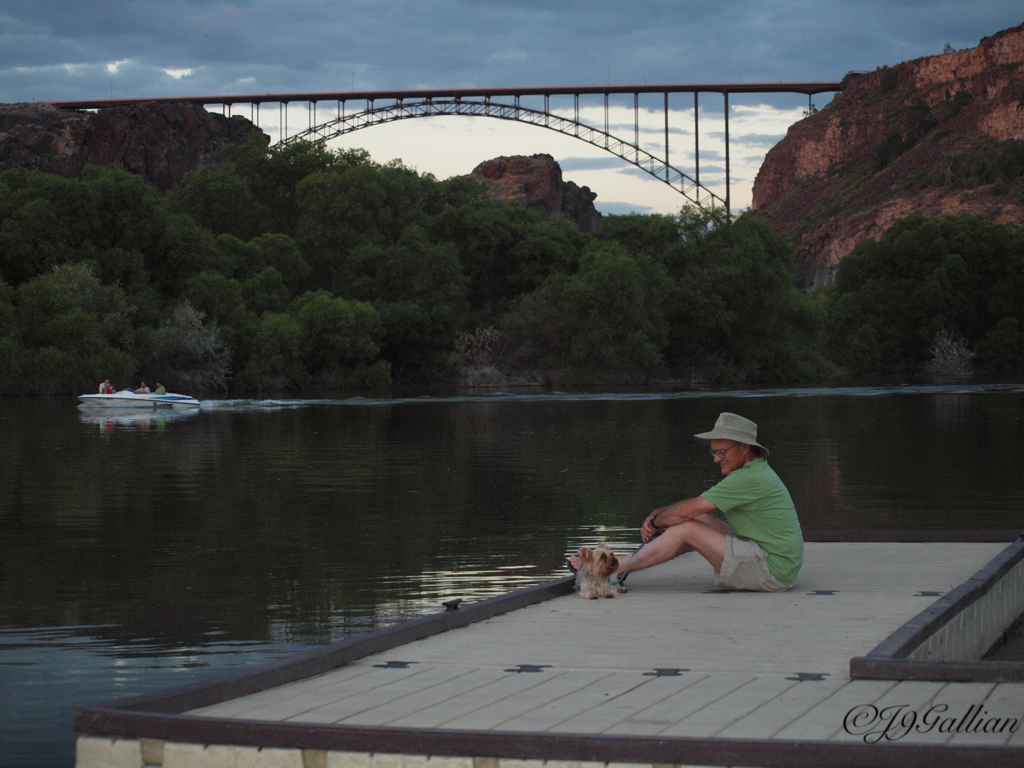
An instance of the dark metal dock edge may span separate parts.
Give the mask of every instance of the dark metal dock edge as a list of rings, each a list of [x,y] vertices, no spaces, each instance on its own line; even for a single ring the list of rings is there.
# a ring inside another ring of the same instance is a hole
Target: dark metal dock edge
[[[866,656],[850,659],[850,674],[853,679],[873,679],[924,680],[959,682],[1024,682],[1024,662],[1001,661],[921,660],[907,658],[917,647],[966,608],[981,598],[993,588],[1003,576],[1024,559],[1024,533],[1006,549],[968,580],[937,600],[931,605],[901,627]]]
[[[893,743],[884,745],[804,740],[643,737],[324,725],[188,716],[179,714],[333,670],[366,656],[573,592],[574,579],[570,576],[471,604],[450,606],[445,612],[413,620],[312,650],[285,662],[158,693],[86,707],[75,712],[74,729],[83,734],[100,737],[163,740],[173,742],[374,753],[665,764],[788,766],[877,766],[881,768],[959,768],[963,766],[1018,767],[1024,763],[1024,747],[959,747]],[[859,677],[880,677],[864,673],[863,663],[910,665],[908,672],[926,665],[1013,666],[1014,681],[1024,680],[1024,665],[1007,662],[921,662],[882,657],[901,650],[921,628],[914,624],[923,617],[941,622],[950,605],[974,600],[1024,556],[1024,535],[1015,530],[959,531],[804,531],[805,542],[1015,542],[967,582],[943,597],[865,657],[857,657]],[[899,679],[927,679],[910,674]]]

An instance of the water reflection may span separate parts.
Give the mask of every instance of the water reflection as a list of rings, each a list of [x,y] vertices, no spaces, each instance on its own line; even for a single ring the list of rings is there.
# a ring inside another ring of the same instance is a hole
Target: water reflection
[[[178,410],[139,410],[125,409],[120,411],[113,409],[101,409],[79,406],[79,421],[86,424],[94,424],[98,426],[101,432],[108,433],[116,427],[122,427],[136,429],[144,431],[153,428],[164,428],[171,423],[197,417],[198,409]]]
[[[755,419],[774,467],[790,488],[805,528],[1024,528],[1024,400],[1020,384],[920,386],[679,392],[481,394],[399,398],[261,399],[208,400],[189,412],[84,414],[68,399],[5,399],[0,406],[6,439],[0,443],[0,682],[24,704],[25,716],[0,719],[0,765],[69,765],[73,750],[72,707],[176,685],[234,666],[263,663],[282,654],[437,610],[446,599],[479,600],[563,575],[565,554],[600,540],[626,555],[639,545],[636,526],[651,509],[701,492],[719,479],[717,468],[691,435],[709,428],[723,409]]]

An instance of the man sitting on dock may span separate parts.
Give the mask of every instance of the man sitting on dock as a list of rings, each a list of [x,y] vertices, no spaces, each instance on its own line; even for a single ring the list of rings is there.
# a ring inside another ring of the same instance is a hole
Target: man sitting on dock
[[[644,569],[669,560],[690,550],[696,550],[714,567],[716,585],[736,590],[785,591],[792,587],[803,562],[803,538],[797,515],[788,490],[766,460],[770,452],[758,443],[756,423],[735,414],[724,412],[719,417],[712,431],[695,435],[696,440],[708,446],[724,477],[720,482],[697,497],[678,502],[650,513],[641,527],[642,546],[632,557],[620,559],[619,575]],[[725,522],[713,515],[717,511],[724,513]],[[569,560],[574,569],[578,567],[578,557]]]

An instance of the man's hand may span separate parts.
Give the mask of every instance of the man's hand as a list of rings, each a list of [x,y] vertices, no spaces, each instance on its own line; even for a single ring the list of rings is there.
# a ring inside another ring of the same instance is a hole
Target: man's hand
[[[643,542],[646,543],[661,533],[665,528],[655,525],[652,521],[666,508],[661,508],[651,513],[645,520],[641,528],[641,537]]]
[[[681,524],[707,513],[713,513],[716,509],[714,505],[702,497],[697,497],[678,502],[654,511],[648,517],[641,528],[641,538],[645,544],[670,527]],[[652,523],[652,518],[657,518],[657,523]]]

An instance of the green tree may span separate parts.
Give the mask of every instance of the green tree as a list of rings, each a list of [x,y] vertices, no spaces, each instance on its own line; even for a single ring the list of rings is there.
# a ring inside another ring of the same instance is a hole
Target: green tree
[[[266,312],[260,319],[254,333],[253,353],[239,376],[239,384],[248,389],[283,389],[302,386],[308,382],[309,376],[302,362],[303,342],[303,329],[297,319],[286,313]]]
[[[81,182],[95,201],[96,217],[93,223],[93,240],[98,248],[120,248],[126,251],[144,253],[158,249],[165,234],[167,208],[164,199],[138,176],[129,172],[119,164],[103,166],[86,166],[82,171]]]
[[[7,394],[13,386],[16,390],[19,386],[25,361],[25,351],[21,343],[15,304],[15,291],[0,279],[0,394]]]
[[[673,284],[666,302],[666,315],[670,328],[664,355],[674,370],[766,381],[776,381],[825,375],[830,367],[820,350],[816,321],[820,316],[795,285],[792,248],[766,224],[749,213],[732,219],[723,210],[705,211],[686,209],[676,218],[680,241],[666,250],[662,259]]]
[[[186,300],[176,305],[158,329],[152,330],[140,340],[143,373],[147,380],[160,381],[170,390],[196,393],[225,390],[230,372],[231,351],[222,340],[215,322],[206,322],[204,316]]]
[[[26,380],[21,384],[29,391],[52,393],[79,393],[94,390],[97,381],[107,376],[126,385],[136,366],[136,361],[129,351],[134,341],[132,317],[134,310],[120,289],[112,286],[103,286],[87,264],[63,264],[21,286],[18,292],[17,325],[7,336],[12,349],[16,337],[22,350],[16,356]]]
[[[396,241],[405,227],[422,219],[422,204],[418,178],[415,173],[399,165],[383,167],[367,162],[342,170],[333,169],[312,174],[298,183],[297,192],[302,211],[298,231],[298,240],[310,263],[316,271],[317,284],[338,292],[354,270],[353,255],[357,248],[367,245],[386,245]]]
[[[571,275],[555,271],[537,290],[518,298],[503,328],[511,362],[558,369],[570,364],[576,377],[643,379],[665,371],[660,349],[666,341],[668,328],[662,308],[670,286],[664,267],[648,257],[635,258],[616,242],[593,242],[584,250],[578,273]]]
[[[290,294],[280,273],[273,267],[268,267],[261,272],[246,281],[242,286],[242,293],[246,306],[258,316],[268,312],[281,312],[285,310],[290,298]]]
[[[218,248],[212,234],[199,226],[186,214],[176,214],[165,217],[163,235],[159,246],[147,251],[147,266],[161,295],[170,298],[180,296],[188,279],[204,271],[213,271],[228,275],[232,274],[232,265]]]
[[[269,139],[264,135],[252,131],[240,144],[223,147],[223,153],[233,165],[236,173],[246,179],[256,202],[270,212],[271,218],[265,231],[295,237],[299,225],[300,209],[297,188],[302,180],[316,173],[350,168],[369,162],[369,154],[360,149],[332,151],[321,143],[299,141],[271,148],[267,146]]]
[[[979,364],[988,369],[1001,373],[1006,373],[1018,370],[1024,365],[1024,334],[1021,329],[1021,322],[1015,317],[1002,317],[995,326],[988,331],[977,344],[977,356]]]
[[[296,295],[312,273],[311,267],[302,255],[298,246],[292,238],[284,234],[272,233],[255,238],[250,242],[257,250],[256,258],[252,263],[252,275],[261,272],[270,267],[276,270],[291,293]]]
[[[313,374],[334,372],[345,367],[374,360],[378,354],[384,330],[378,312],[368,302],[348,301],[321,290],[304,294],[294,301],[290,310],[302,330],[302,357],[306,370]]]
[[[203,271],[191,277],[186,281],[181,296],[189,302],[203,316],[217,323],[222,323],[243,305],[243,286],[236,280],[212,271]]]
[[[934,338],[940,330],[963,340],[970,349],[988,336],[989,341],[980,346],[978,362],[987,367],[1004,368],[995,355],[997,350],[1012,347],[1013,323],[1001,323],[1004,318],[1024,321],[1024,308],[1018,298],[1024,285],[1024,239],[1020,228],[991,223],[974,216],[945,217],[934,221],[917,212],[897,222],[878,241],[864,241],[840,263],[829,307],[828,334],[829,348],[834,360],[856,372],[884,372],[916,370],[929,361]]]
[[[663,364],[659,349],[665,342],[667,327],[662,311],[667,285],[667,276],[663,267],[647,259],[640,262],[630,256],[622,246],[617,244],[605,244],[589,248],[581,260],[579,273],[566,281],[563,293],[563,304],[566,314],[576,320],[571,349],[573,362],[586,368],[610,370],[627,373],[644,373],[659,370]]]
[[[204,167],[189,173],[167,193],[166,198],[172,211],[187,214],[200,225],[216,235],[229,234],[246,241],[266,232],[266,228],[273,219],[269,208],[257,200],[248,180],[238,174],[232,164]]]
[[[557,272],[569,273],[576,269],[583,240],[575,224],[561,216],[551,216],[529,209],[520,202],[502,203],[483,201],[478,205],[447,209],[432,226],[432,231],[443,233],[456,245],[464,272],[470,281],[469,299],[472,309],[494,314],[506,309],[516,297],[534,290],[550,275]]]
[[[450,349],[457,330],[463,323],[468,306],[466,300],[466,282],[454,247],[450,244],[433,244],[419,226],[410,226],[402,234],[397,243],[379,251],[372,280],[366,287],[386,330],[380,355],[400,369],[404,365],[442,365],[441,360]]]
[[[664,259],[669,251],[681,242],[680,221],[677,216],[629,214],[604,217],[601,227],[591,236],[601,241],[618,243],[635,255],[643,254],[655,258]]]
[[[95,257],[94,224],[97,218],[96,202],[85,184],[53,175],[19,169],[0,174],[0,278],[15,288],[63,263],[83,261]]]

